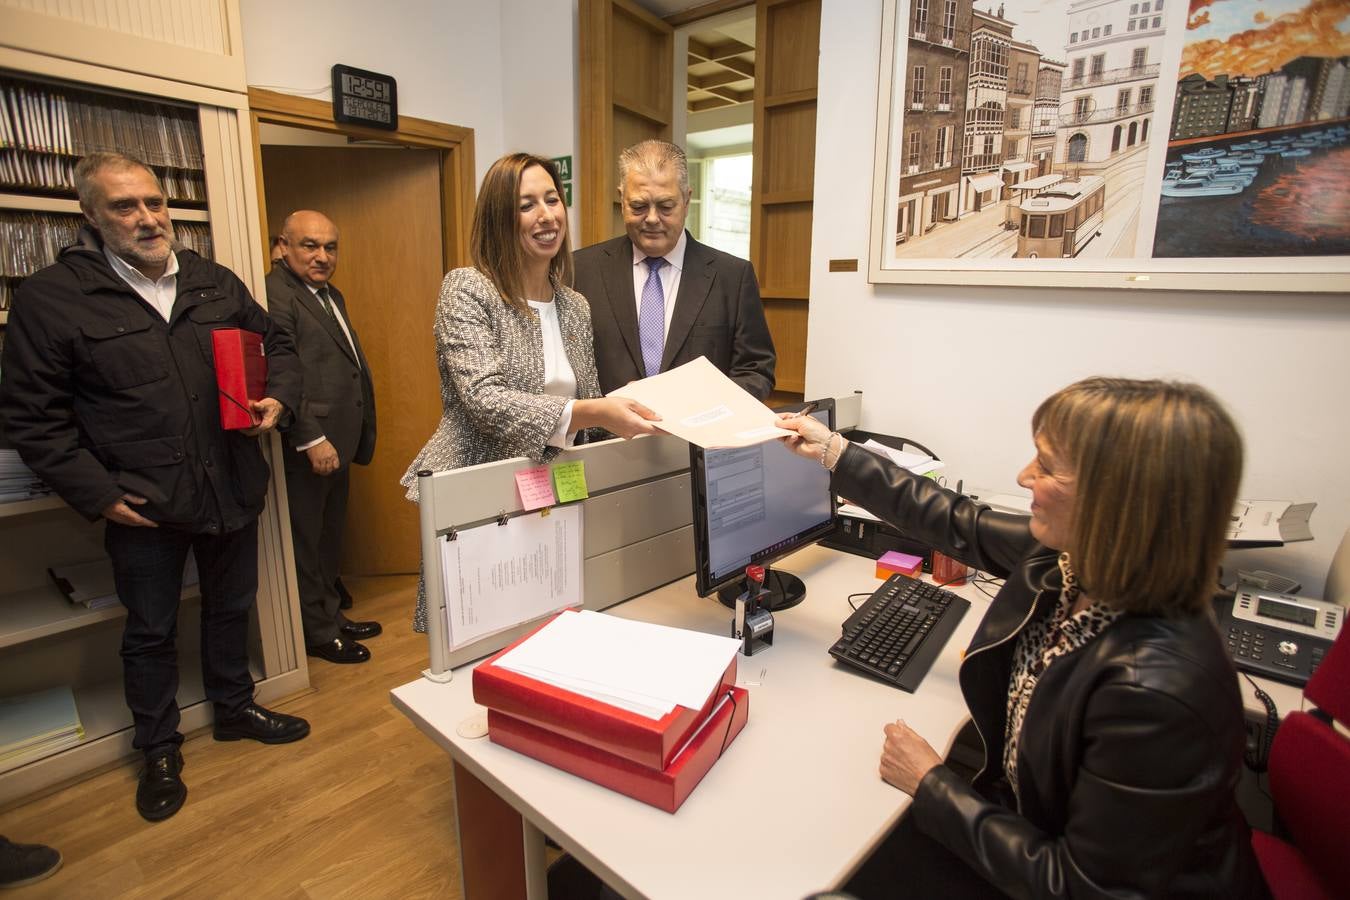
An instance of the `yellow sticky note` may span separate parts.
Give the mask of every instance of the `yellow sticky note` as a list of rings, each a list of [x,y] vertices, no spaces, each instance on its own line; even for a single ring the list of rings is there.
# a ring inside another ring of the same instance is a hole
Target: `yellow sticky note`
[[[552,466],[552,476],[558,502],[565,503],[584,499],[589,496],[585,478],[584,463],[581,459]]]

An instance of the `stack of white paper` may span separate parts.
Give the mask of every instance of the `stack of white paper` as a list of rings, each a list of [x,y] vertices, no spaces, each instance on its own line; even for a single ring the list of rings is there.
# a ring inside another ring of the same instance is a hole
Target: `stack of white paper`
[[[926,454],[908,452],[895,449],[882,444],[872,438],[859,446],[876,454],[890,459],[898,465],[918,475],[923,475],[942,469],[946,464]]]
[[[15,768],[26,762],[79,742],[84,738],[84,730],[80,721],[72,690],[66,685],[35,693],[0,699],[0,772]]]
[[[563,614],[496,661],[496,665],[558,687],[658,720],[677,705],[698,710],[717,686],[741,645],[736,639],[625,619],[588,611]]]
[[[0,449],[0,503],[22,501],[42,497],[51,493],[50,488],[35,475],[21,460],[16,449]]]

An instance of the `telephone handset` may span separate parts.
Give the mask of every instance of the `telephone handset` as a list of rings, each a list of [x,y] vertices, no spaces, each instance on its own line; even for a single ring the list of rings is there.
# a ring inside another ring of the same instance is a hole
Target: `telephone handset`
[[[1233,598],[1216,598],[1214,602],[1220,629],[1238,669],[1300,687],[1306,683],[1341,629],[1346,614],[1343,608],[1331,602],[1263,591],[1251,586],[1240,584]]]

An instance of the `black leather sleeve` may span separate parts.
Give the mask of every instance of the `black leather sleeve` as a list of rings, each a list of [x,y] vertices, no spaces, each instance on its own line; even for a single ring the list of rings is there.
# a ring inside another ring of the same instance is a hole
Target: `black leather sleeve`
[[[1006,576],[1035,545],[1026,517],[995,512],[955,492],[939,487],[932,479],[915,475],[872,452],[850,444],[837,464],[831,484],[839,494],[894,526],[907,536],[933,547],[953,558],[1000,577]]]

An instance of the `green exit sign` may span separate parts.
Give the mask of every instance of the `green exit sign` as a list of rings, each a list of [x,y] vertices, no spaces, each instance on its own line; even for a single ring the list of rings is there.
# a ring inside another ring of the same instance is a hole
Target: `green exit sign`
[[[572,181],[572,158],[569,154],[568,156],[555,157],[550,160],[557,166],[559,176],[562,181],[567,182]]]

